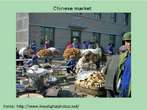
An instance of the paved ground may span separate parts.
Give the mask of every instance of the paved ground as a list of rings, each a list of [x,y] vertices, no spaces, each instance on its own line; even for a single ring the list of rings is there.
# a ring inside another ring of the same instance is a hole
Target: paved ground
[[[67,74],[67,72],[65,71],[60,72],[63,74],[58,76],[59,81],[56,83],[52,85],[49,85],[49,87],[47,87],[43,90],[45,90],[43,93],[44,96],[49,97],[94,97],[94,96],[84,93],[77,91],[75,91],[75,87],[74,85],[75,79],[75,75]],[[59,65],[65,65],[65,61],[62,59],[58,60],[58,59],[57,60],[53,60],[52,63],[52,64]]]

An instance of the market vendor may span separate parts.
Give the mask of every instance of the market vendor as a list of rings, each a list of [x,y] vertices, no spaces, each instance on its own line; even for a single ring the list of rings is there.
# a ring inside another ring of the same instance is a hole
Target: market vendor
[[[73,41],[72,45],[74,49],[75,48],[80,48],[80,44],[78,40],[79,39],[74,38]]]
[[[34,53],[32,57],[33,66],[34,65],[38,65],[39,64],[38,61],[38,57],[36,53]]]
[[[31,50],[32,48],[33,52],[37,52],[37,48],[36,41],[34,39],[31,45]]]
[[[44,46],[45,49],[48,49],[49,47],[49,42],[50,41],[46,40]]]
[[[67,68],[66,67],[67,73],[72,73],[70,72],[75,73],[75,66],[77,62],[75,56],[73,55],[71,55],[69,60],[68,60],[66,64]]]
[[[85,68],[83,68],[85,63],[88,63],[90,61],[90,57],[92,53],[91,51],[88,51],[84,53],[82,57],[81,57],[76,65],[76,72],[77,74],[81,72],[79,71],[81,71]]]
[[[28,60],[25,62],[24,61],[24,66],[31,67],[29,66],[35,65],[39,65],[38,61],[38,57],[35,52],[32,56],[32,58]]]

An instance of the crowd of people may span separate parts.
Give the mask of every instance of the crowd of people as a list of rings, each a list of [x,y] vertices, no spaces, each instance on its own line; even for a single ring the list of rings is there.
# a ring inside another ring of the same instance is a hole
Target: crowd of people
[[[92,49],[96,48],[96,47],[98,43],[96,40],[96,42],[90,41],[84,41],[81,43],[79,43],[78,39],[74,38],[73,41],[74,42],[68,41],[66,45],[65,44],[65,49],[69,48],[73,48],[86,49]]]
[[[99,43],[97,42],[99,41],[92,41],[86,40],[88,41],[84,41],[81,43],[77,40],[79,39],[74,38],[72,42],[70,41],[67,42],[65,46],[64,50],[68,48],[72,48],[85,49],[90,49],[101,48],[101,49],[103,53],[104,54],[111,55],[118,54],[122,52],[125,52],[127,50],[125,46],[124,45],[124,41],[123,44],[120,48],[116,49],[116,50],[115,52],[114,45],[113,43],[109,43],[106,47],[101,47]]]

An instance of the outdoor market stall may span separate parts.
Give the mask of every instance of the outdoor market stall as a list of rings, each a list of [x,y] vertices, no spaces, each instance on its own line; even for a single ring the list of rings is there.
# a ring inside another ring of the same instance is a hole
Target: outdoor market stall
[[[48,57],[52,60],[55,56],[59,56],[62,54],[55,48],[49,48],[47,49],[42,49],[37,52],[37,56],[39,56],[39,61],[38,65],[33,65],[30,67],[25,65],[19,66],[18,65],[17,78],[17,85],[16,83],[17,91],[17,96],[20,97],[34,97],[34,93],[37,98],[36,94],[40,95],[44,97],[86,97],[87,95],[98,96],[104,96],[105,94],[104,86],[105,84],[105,77],[103,73],[101,73],[101,70],[97,70],[97,67],[95,63],[97,61],[98,57],[98,51],[94,49],[89,50],[82,50],[74,48],[66,49],[63,54],[64,60],[61,60],[44,63],[44,58]],[[70,60],[71,56],[75,58],[77,62],[76,66],[75,64],[75,70],[79,70],[72,74],[67,73],[67,69],[68,67],[66,64],[67,61]]]

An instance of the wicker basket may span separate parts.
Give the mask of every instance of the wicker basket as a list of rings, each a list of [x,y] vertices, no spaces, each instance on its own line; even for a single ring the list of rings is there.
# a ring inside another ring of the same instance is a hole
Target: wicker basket
[[[91,89],[82,87],[76,84],[75,85],[75,91],[79,92],[83,92],[90,95],[102,97],[106,96],[106,92],[104,88],[104,87],[96,89]]]

